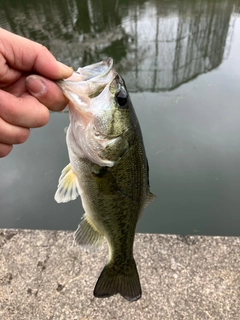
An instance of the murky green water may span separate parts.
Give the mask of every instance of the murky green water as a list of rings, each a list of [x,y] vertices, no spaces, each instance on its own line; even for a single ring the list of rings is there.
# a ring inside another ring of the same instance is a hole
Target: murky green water
[[[40,42],[48,47],[57,58],[75,68],[99,61],[108,56],[113,56],[118,70],[125,79],[142,128],[150,167],[151,190],[159,197],[145,210],[137,230],[141,232],[228,235],[240,235],[240,1],[220,1],[198,0],[167,1],[75,0],[42,1],[0,0],[0,26],[16,33]],[[32,130],[30,138],[27,143],[15,147],[10,156],[0,160],[0,227],[40,228],[53,229],[75,229],[83,212],[79,199],[66,204],[56,204],[53,198],[61,170],[68,163],[68,159],[63,128],[68,125],[68,113],[52,114],[49,124],[44,128]]]

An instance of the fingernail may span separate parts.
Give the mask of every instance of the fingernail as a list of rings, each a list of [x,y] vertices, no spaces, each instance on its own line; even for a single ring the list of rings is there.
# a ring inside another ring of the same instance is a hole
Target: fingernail
[[[57,61],[57,62],[61,68],[61,69],[63,72],[63,78],[66,78],[71,76],[73,72],[73,68],[66,65],[59,61]]]
[[[31,94],[35,96],[39,96],[43,95],[46,91],[46,87],[44,83],[39,77],[35,75],[31,75],[26,78],[26,85],[28,90]]]

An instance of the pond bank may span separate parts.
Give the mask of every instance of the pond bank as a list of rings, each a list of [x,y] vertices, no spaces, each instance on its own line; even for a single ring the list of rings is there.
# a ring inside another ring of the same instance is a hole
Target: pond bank
[[[239,319],[240,301],[240,238],[232,237],[183,236],[154,234],[137,234],[135,242],[135,258],[138,268],[143,291],[142,298],[136,302],[130,303],[118,295],[107,299],[94,299],[92,292],[96,281],[107,258],[107,250],[105,246],[101,251],[90,253],[81,251],[73,245],[72,232],[4,229],[0,229],[0,318],[7,320],[23,320],[28,319],[41,320],[130,319],[162,319],[166,320],[195,319],[214,319],[235,320]]]

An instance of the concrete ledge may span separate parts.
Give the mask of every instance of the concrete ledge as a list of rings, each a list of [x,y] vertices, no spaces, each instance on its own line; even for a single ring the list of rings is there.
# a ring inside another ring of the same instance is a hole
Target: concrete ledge
[[[161,319],[165,320],[196,319],[239,320],[240,306],[240,238],[226,237],[209,237],[193,236],[185,237],[170,235],[137,234],[135,244],[135,256],[141,280],[143,295],[139,301],[130,303],[118,295],[107,299],[95,299],[92,293],[95,283],[107,257],[106,247],[100,252],[90,253],[84,252],[73,246],[72,233],[59,231],[47,231],[13,230],[0,229],[0,319],[9,320],[39,320],[132,319]]]

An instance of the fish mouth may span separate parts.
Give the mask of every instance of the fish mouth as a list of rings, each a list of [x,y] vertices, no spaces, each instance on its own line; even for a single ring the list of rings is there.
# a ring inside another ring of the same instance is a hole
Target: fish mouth
[[[64,94],[68,99],[74,103],[80,104],[83,107],[87,105],[87,100],[97,96],[101,93],[108,83],[112,82],[115,75],[113,68],[113,58],[108,58],[100,62],[95,63],[85,67],[81,68],[74,72],[72,76],[64,80],[57,81],[57,83],[62,90]]]
[[[112,70],[113,64],[113,59],[109,57],[109,58],[106,59],[100,62],[81,68],[80,68],[75,72],[77,73],[82,77],[82,81],[86,81],[91,79],[92,81],[96,80],[96,82],[99,78],[104,77]]]

